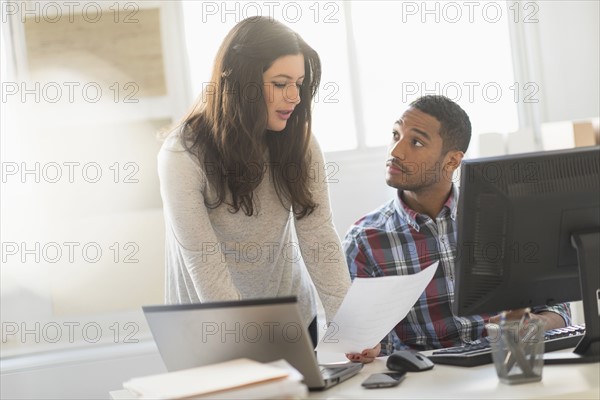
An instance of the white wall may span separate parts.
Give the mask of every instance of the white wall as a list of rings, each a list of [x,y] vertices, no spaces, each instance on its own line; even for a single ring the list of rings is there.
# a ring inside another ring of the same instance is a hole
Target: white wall
[[[542,75],[541,86],[545,92],[542,102],[542,122],[546,122],[585,118],[599,115],[600,111],[600,54],[600,28],[599,24],[600,2],[596,1],[540,1],[538,29]]]
[[[337,173],[329,175],[329,189],[335,225],[341,240],[351,225],[364,215],[372,211],[393,197],[395,190],[387,186],[385,182],[385,164],[387,151],[384,147],[368,149],[360,152],[344,153],[332,153],[326,154],[326,160],[328,167],[335,166]]]

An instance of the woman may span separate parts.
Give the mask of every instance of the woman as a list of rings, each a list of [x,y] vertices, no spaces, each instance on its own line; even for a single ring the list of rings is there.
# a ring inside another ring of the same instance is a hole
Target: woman
[[[301,311],[315,345],[317,340],[316,301],[312,289],[313,281],[325,308],[327,320],[332,319],[349,287],[350,280],[339,240],[333,225],[321,149],[311,133],[311,103],[319,84],[321,71],[318,55],[298,34],[280,23],[264,17],[252,17],[237,24],[225,38],[216,56],[211,81],[192,112],[166,140],[159,154],[159,170],[166,228],[166,299],[168,303],[189,303],[297,295]]]

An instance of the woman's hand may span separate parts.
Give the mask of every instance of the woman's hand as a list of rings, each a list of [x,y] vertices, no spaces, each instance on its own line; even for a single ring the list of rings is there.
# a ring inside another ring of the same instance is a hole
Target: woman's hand
[[[365,364],[373,361],[379,354],[381,350],[381,345],[379,342],[374,348],[370,349],[366,349],[359,353],[350,353],[345,356],[350,360],[354,362],[360,362]]]

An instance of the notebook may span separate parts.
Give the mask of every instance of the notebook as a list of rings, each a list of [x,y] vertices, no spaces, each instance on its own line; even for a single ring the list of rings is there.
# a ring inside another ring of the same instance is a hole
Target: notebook
[[[244,357],[260,362],[270,362],[281,359],[285,359],[304,376],[304,382],[310,390],[319,390],[326,389],[351,377],[358,373],[362,367],[362,363],[350,363],[326,367],[319,366],[307,328],[303,324],[295,296],[275,298],[194,304],[143,306],[143,310],[165,366],[169,372],[222,362]]]
[[[129,390],[133,397],[141,399],[257,399],[306,398],[307,394],[306,386],[300,383],[302,378],[299,372],[289,370],[284,359],[278,362],[266,364],[243,358],[221,363],[154,375],[133,378],[123,383],[123,387]]]

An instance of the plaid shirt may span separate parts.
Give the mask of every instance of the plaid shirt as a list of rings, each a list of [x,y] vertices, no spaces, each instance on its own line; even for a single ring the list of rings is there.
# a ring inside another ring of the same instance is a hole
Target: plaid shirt
[[[381,341],[382,347],[381,355],[388,355],[397,350],[408,348],[423,350],[463,345],[485,335],[485,327],[490,315],[475,315],[467,317],[460,317],[453,314],[452,305],[454,294],[454,268],[456,257],[456,218],[458,191],[454,185],[452,191],[438,216],[434,220],[409,208],[400,198],[400,190],[395,198],[378,209],[359,220],[350,228],[343,242],[351,277],[374,277],[394,275],[407,275],[419,272],[439,260],[439,266],[432,280],[405,318]],[[535,312],[547,310],[559,313],[565,320],[565,324],[570,325],[570,310],[568,304],[561,304],[556,306],[536,308]]]

